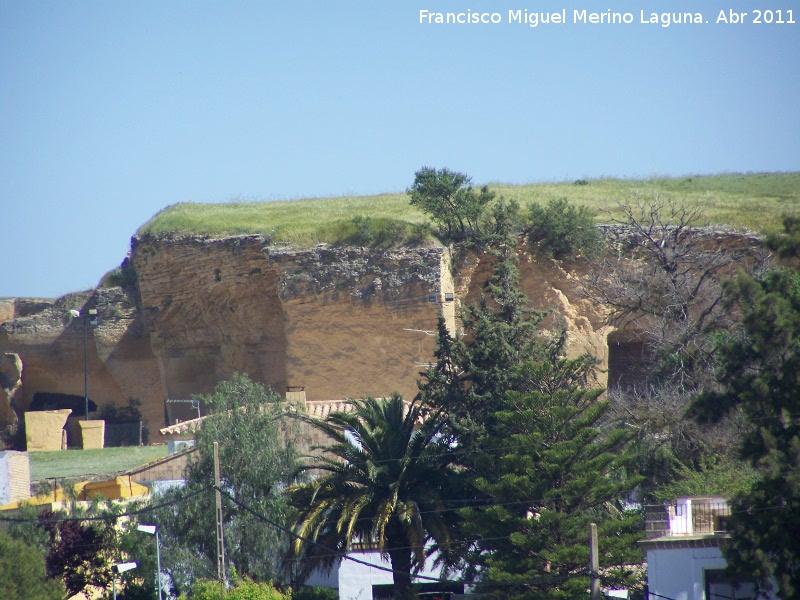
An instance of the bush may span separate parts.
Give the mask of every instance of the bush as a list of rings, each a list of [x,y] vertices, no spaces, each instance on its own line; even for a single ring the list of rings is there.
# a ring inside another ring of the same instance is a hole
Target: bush
[[[344,241],[348,244],[359,246],[391,246],[405,244],[414,244],[423,242],[429,235],[429,228],[425,225],[416,224],[385,218],[374,218],[357,215],[347,225]]]
[[[137,283],[137,276],[132,264],[128,258],[125,258],[120,267],[117,267],[108,272],[102,277],[98,287],[103,288],[120,287],[124,289],[132,289]]]
[[[770,249],[778,252],[779,256],[782,258],[800,257],[800,216],[785,214],[783,216],[783,223],[784,231],[778,234],[774,233],[767,236],[766,241],[766,246]]]
[[[590,209],[585,206],[572,206],[565,198],[551,200],[544,208],[536,202],[529,207],[528,243],[540,252],[557,259],[594,258],[602,250],[603,242],[602,233],[594,226],[594,215]]]
[[[290,592],[285,594],[276,589],[271,583],[257,583],[247,579],[243,579],[236,582],[230,589],[226,590],[223,584],[215,580],[198,580],[192,585],[189,597],[193,600],[291,600],[292,596]]]
[[[318,587],[303,587],[292,593],[292,600],[339,600],[338,591],[332,588]]]

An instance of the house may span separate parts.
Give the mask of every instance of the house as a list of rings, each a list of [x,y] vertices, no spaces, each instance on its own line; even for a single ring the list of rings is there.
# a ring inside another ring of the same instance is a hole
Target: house
[[[641,547],[645,550],[648,570],[648,600],[739,600],[755,598],[755,587],[752,581],[730,579],[724,571],[727,565],[720,548],[729,536],[725,531],[725,520],[730,514],[730,506],[724,497],[684,497],[667,504],[645,507],[645,539],[640,541]]]
[[[302,583],[306,585],[327,587],[337,589],[340,600],[383,600],[393,596],[393,575],[390,561],[369,544],[358,544],[357,548],[351,550],[329,569],[315,571]],[[345,400],[306,400],[304,389],[287,390],[285,409],[290,416],[295,415],[323,420],[335,412],[351,412],[356,409]],[[325,432],[313,426],[304,418],[296,422],[297,427],[287,429],[287,435],[293,437],[302,455],[323,453],[335,440]],[[440,569],[434,566],[434,560],[430,558],[424,570],[414,579],[419,591],[431,598],[451,598],[453,594],[463,594],[464,588],[463,583],[440,581]],[[200,429],[205,419],[213,419],[213,416],[205,416],[174,424],[159,430],[167,444],[187,443]],[[406,416],[412,403],[406,401]]]

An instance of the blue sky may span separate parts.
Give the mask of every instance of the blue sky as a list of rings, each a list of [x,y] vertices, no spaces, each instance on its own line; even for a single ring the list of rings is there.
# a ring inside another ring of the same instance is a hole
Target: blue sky
[[[739,0],[377,0],[205,1],[201,0],[75,1],[0,0],[0,297],[53,296],[90,287],[124,258],[135,230],[161,208],[180,201],[223,202],[404,191],[421,165],[448,167],[471,174],[476,183],[557,181],[606,176],[639,177],[730,172],[800,170],[800,6],[793,0],[766,2]],[[498,24],[420,25],[419,10],[450,12],[496,12],[504,19]],[[709,23],[665,26],[641,23],[641,12],[700,12]],[[574,10],[631,12],[634,23],[617,25],[572,23]],[[533,12],[566,11],[567,23],[537,26],[508,22],[509,9]],[[753,9],[792,10],[795,24],[753,24]],[[743,24],[716,23],[720,10],[749,12]]]

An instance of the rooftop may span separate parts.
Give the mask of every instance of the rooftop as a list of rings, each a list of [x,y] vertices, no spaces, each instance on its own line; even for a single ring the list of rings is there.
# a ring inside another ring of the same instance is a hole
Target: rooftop
[[[645,538],[641,543],[647,546],[673,545],[679,543],[694,542],[689,545],[718,545],[720,539],[727,537],[725,522],[731,513],[728,501],[721,497],[684,497],[665,504],[645,506]]]

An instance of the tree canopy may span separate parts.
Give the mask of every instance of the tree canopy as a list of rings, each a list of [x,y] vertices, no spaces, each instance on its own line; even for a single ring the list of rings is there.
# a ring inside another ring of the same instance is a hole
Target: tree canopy
[[[477,577],[484,590],[494,590],[502,598],[571,598],[588,586],[588,526],[593,520],[603,532],[602,553],[609,580],[629,584],[640,578],[635,571],[622,567],[642,561],[634,543],[640,527],[640,515],[627,513],[620,499],[639,479],[626,477],[628,431],[602,426],[608,403],[600,399],[603,390],[590,388],[596,360],[588,354],[569,359],[564,356],[565,333],[549,312],[533,309],[519,286],[512,236],[494,250],[495,265],[487,296],[462,312],[463,333],[451,335],[440,320],[436,364],[423,374],[419,395],[440,422],[441,433],[454,449],[452,460],[466,480],[462,493],[461,532],[467,576]],[[541,325],[548,320],[552,333],[545,333]]]
[[[445,168],[441,169],[422,167],[415,175],[414,183],[408,190],[411,204],[417,207],[429,216],[439,227],[440,235],[444,241],[464,241],[471,235],[478,235],[481,230],[481,223],[487,206],[495,196],[485,186],[478,191],[471,186],[471,176]]]
[[[253,512],[280,524],[288,520],[290,511],[282,490],[293,482],[297,454],[291,422],[285,417],[285,408],[279,395],[250,380],[246,375],[235,374],[229,381],[220,382],[211,395],[199,397],[210,412],[196,435],[196,450],[187,470],[186,488],[169,491],[163,500],[170,505],[152,514],[162,528],[162,541],[165,547],[163,564],[174,580],[177,588],[183,589],[196,579],[216,576],[216,531],[213,486],[213,443],[218,442],[222,488],[238,502],[223,500],[224,529],[227,563],[241,575],[261,582],[284,580],[283,560],[289,541],[286,534],[258,518]]]
[[[65,597],[66,593],[63,583],[60,579],[48,579],[45,569],[45,558],[37,547],[29,545],[21,540],[13,538],[0,528],[0,596],[6,600],[60,600]]]
[[[720,366],[717,375],[723,389],[704,393],[692,405],[696,417],[702,420],[716,420],[733,410],[742,410],[748,419],[749,426],[741,435],[740,454],[755,467],[759,476],[751,489],[734,497],[730,522],[731,542],[723,549],[732,571],[756,578],[761,589],[769,588],[774,577],[781,598],[795,598],[800,592],[800,478],[800,328],[800,274],[781,269],[768,272],[760,278],[741,275],[734,281],[727,282],[725,289],[728,303],[736,302],[741,312],[742,330],[732,332],[724,338],[719,347]]]

